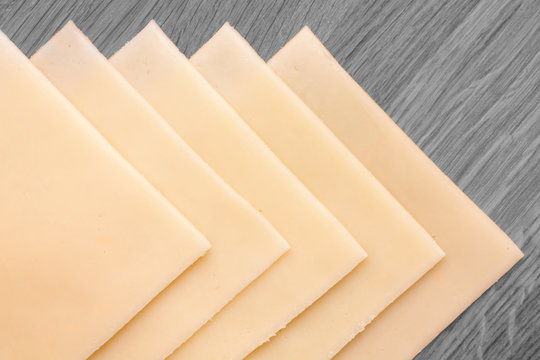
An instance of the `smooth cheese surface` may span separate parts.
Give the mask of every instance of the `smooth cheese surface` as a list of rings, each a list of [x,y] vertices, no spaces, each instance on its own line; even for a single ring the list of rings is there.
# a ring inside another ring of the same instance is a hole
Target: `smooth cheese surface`
[[[430,161],[369,96],[339,65],[313,34],[306,27],[268,62],[271,67],[313,110],[436,240],[447,256],[432,270],[396,301],[341,352],[335,359],[409,359],[413,357],[516,262],[524,255],[505,234]]]
[[[163,119],[152,109],[76,27],[70,22],[31,58],[33,62],[65,95],[124,157],[207,237],[213,247],[208,252],[158,296],[90,359],[123,359],[160,360],[166,357],[288,249],[288,245],[264,217],[235,192],[199,158]]]
[[[319,297],[364,258],[365,254],[343,227],[283,165],[204,79],[161,31],[155,23],[151,24],[116,54],[110,60],[148,101],[217,172],[268,219],[291,245],[291,249],[173,354],[170,359],[241,359],[281,328]]]
[[[432,238],[325,126],[271,70],[242,37],[227,24],[191,58],[196,67],[289,168],[338,218],[370,256],[323,297],[293,321],[273,339],[252,354],[248,359],[329,359],[369,323],[373,318],[439,261],[444,254]]]
[[[14,360],[40,359],[49,360],[85,359],[117,331],[148,302],[207,250],[209,243],[197,230],[107,143],[104,139],[4,35],[0,33],[0,175],[0,358]]]

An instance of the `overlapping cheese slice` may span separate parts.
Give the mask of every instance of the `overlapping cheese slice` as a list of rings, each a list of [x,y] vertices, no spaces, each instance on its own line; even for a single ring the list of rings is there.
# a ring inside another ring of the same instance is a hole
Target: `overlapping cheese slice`
[[[33,63],[45,74],[127,160],[138,170],[206,235],[212,245],[208,253],[168,287],[111,340],[91,358],[96,359],[128,359],[161,360],[168,355],[225,305],[228,301],[260,274],[288,249],[288,245],[263,217],[211,170],[183,141],[165,121],[149,106],[79,30],[70,22],[31,58]]]
[[[153,22],[110,60],[204,160],[208,162],[227,182],[259,210],[269,220],[291,245],[291,249],[176,351],[170,359],[241,359],[296,316],[351,270],[366,255],[344,228],[287,169],[189,63],[161,32]],[[163,54],[163,63],[158,61]]]
[[[373,318],[442,258],[443,253],[430,236],[310,110],[270,69],[242,37],[227,24],[191,58],[191,62],[238,112],[246,122],[291,170],[339,219],[369,254],[369,258],[317,302],[304,312],[273,339],[251,355],[248,359],[329,359],[370,322]]]
[[[38,359],[47,360],[69,360],[86,358],[101,345],[186,268],[207,250],[209,245],[203,236],[137,172],[126,162],[4,35],[0,34],[0,185],[0,358],[14,360]]]
[[[396,301],[335,358],[340,360],[381,359],[411,359],[467,307],[524,255],[507,236],[429,160],[384,112],[344,70],[306,27],[269,62],[270,66],[325,123],[387,188],[435,239],[446,253],[446,258]]]

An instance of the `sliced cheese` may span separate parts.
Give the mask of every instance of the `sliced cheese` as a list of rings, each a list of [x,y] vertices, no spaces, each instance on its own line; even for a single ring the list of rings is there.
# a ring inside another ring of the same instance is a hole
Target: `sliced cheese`
[[[209,245],[203,236],[102,138],[99,134],[4,35],[0,33],[0,172],[0,358],[16,360],[36,359],[51,360],[85,359],[100,346],[188,266],[206,251]]]
[[[291,245],[291,250],[287,253],[175,352],[170,359],[241,359],[297,315],[352,269],[366,255],[348,232],[339,223],[279,161],[179,52],[155,24],[151,24],[110,60],[177,131],[226,181],[258,209],[269,220]]]
[[[413,357],[516,262],[524,255],[501,230],[450,181],[415,145],[339,65],[311,32],[306,27],[278,53],[269,63],[271,67],[313,110],[437,241],[447,255],[445,259],[395,302],[339,354],[335,359],[409,359]]]
[[[70,22],[31,58],[33,62],[64,94],[109,141],[115,148],[206,235],[213,246],[207,254],[176,280],[90,359],[128,359],[161,360],[168,355],[225,305],[228,301],[260,274],[288,249],[288,245],[264,218],[209,168],[185,143],[163,119],[149,106],[79,30]]]
[[[291,323],[274,339],[251,355],[248,359],[329,359],[360,331],[381,311],[440,260],[443,253],[430,236],[369,172],[271,70],[242,37],[228,23],[190,59],[196,67],[289,168],[336,216],[369,254],[369,258],[323,297]]]

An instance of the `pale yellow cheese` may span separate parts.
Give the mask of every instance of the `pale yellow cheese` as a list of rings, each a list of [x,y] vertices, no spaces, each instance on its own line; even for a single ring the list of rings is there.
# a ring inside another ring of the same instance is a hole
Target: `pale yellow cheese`
[[[329,359],[360,331],[382,310],[442,258],[443,253],[430,236],[369,172],[271,70],[242,37],[227,24],[192,57],[191,61],[197,68],[290,169],[339,219],[368,253],[370,257],[273,339],[251,355],[248,359]]]
[[[288,249],[288,245],[263,217],[211,170],[183,141],[165,121],[141,98],[107,60],[73,24],[69,23],[32,57],[33,62],[64,94],[131,164],[138,170],[206,235],[212,246],[206,255],[175,281],[91,358],[96,359],[123,359],[160,360],[166,357],[218,311],[234,296],[260,274]]]
[[[291,250],[239,295],[172,355],[170,359],[241,359],[297,315],[353,268],[365,255],[348,232],[339,223],[279,161],[179,52],[153,22],[110,60],[192,147],[234,188],[266,216],[291,245]]]
[[[523,255],[507,236],[447,178],[414,144],[339,65],[310,31],[306,27],[269,62],[271,67],[313,110],[437,241],[448,256],[385,311],[335,358],[340,360],[379,359],[410,359],[416,354],[503,274]]]
[[[203,236],[102,138],[99,134],[4,35],[0,34],[0,205],[0,360],[62,360],[85,359],[111,336],[188,266],[206,251],[209,245]]]

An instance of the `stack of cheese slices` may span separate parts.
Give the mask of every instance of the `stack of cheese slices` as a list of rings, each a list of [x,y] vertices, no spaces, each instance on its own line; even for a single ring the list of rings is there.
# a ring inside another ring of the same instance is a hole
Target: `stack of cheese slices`
[[[71,21],[29,60],[0,32],[0,350],[0,359],[91,360],[308,360],[411,359],[523,256],[515,244],[423,154],[345,71],[306,27],[266,64],[231,26],[226,24],[188,60],[153,21],[110,59],[106,59]]]

